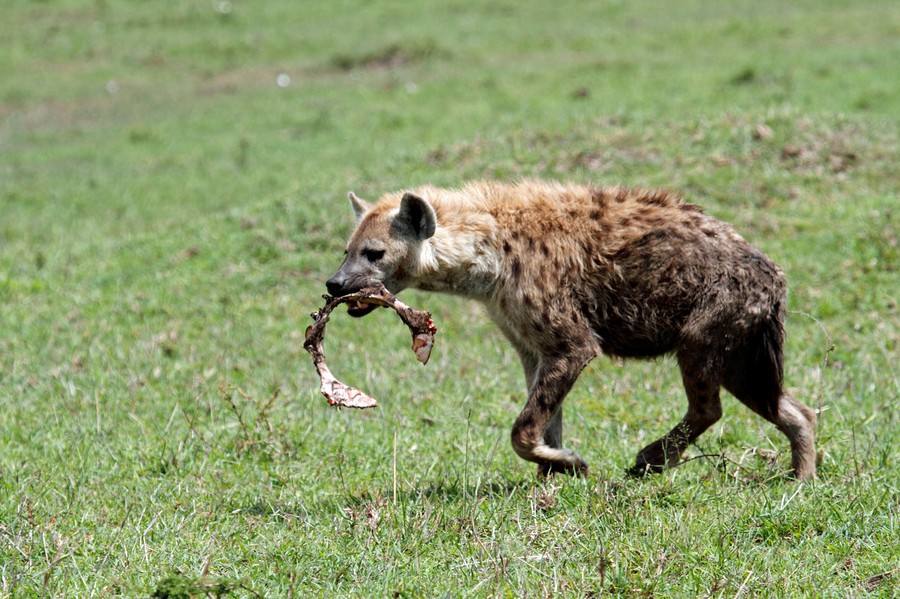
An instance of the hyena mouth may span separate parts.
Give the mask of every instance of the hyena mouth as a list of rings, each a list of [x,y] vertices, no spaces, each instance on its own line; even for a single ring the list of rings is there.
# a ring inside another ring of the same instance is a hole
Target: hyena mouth
[[[359,302],[348,302],[348,306],[347,311],[350,316],[359,318],[368,314],[377,308],[378,306],[374,304],[363,303]]]

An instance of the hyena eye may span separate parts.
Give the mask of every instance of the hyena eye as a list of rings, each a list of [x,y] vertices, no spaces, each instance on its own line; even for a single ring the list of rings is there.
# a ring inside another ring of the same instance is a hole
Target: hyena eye
[[[374,263],[383,258],[385,252],[384,250],[364,249],[362,252],[363,256],[370,262]]]

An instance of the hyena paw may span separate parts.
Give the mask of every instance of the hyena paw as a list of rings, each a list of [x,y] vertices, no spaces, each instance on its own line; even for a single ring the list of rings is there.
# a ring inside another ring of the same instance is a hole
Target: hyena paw
[[[642,451],[637,457],[634,465],[626,471],[629,476],[636,477],[640,477],[651,474],[662,472],[667,466],[665,458],[662,453],[646,452]]]
[[[665,437],[643,448],[637,455],[634,466],[626,471],[630,476],[642,476],[653,473],[658,473],[679,463],[684,446]]]
[[[543,478],[559,474],[564,474],[579,477],[586,477],[589,472],[588,464],[576,454],[572,453],[570,461],[565,461],[543,462],[538,464],[537,469],[538,476]]]

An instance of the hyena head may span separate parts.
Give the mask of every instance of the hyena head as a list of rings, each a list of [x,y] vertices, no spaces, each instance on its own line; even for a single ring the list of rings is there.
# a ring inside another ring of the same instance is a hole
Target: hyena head
[[[435,234],[436,226],[436,216],[434,210],[427,201],[411,193],[405,193],[398,203],[396,199],[387,199],[372,207],[351,192],[349,198],[357,220],[357,225],[347,244],[344,260],[337,272],[326,282],[327,291],[335,297],[355,292],[367,286],[380,282],[391,292],[396,294],[409,285],[418,267],[424,242]],[[359,317],[371,312],[376,306],[349,304],[348,314]]]

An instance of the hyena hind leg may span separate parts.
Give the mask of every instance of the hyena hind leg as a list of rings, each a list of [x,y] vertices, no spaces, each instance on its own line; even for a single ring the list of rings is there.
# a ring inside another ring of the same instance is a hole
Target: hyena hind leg
[[[764,355],[758,352],[746,352],[745,354],[732,357],[726,370],[725,388],[743,403],[755,412],[773,423],[789,440],[792,457],[792,470],[795,478],[802,480],[814,478],[816,473],[815,431],[817,418],[814,411],[783,391],[780,368],[780,353],[778,357],[778,367],[768,364],[760,357]]]
[[[688,401],[688,409],[682,420],[667,434],[644,448],[638,453],[635,464],[629,471],[630,475],[639,476],[652,472],[659,472],[678,463],[682,454],[687,447],[712,425],[720,419],[722,413],[719,393],[720,385],[717,372],[711,372],[707,364],[707,352],[689,352],[683,349],[677,356]]]
[[[794,476],[800,480],[815,478],[816,470],[815,431],[817,418],[815,412],[807,406],[797,401],[788,394],[782,394],[779,400],[778,418],[775,422],[780,431],[788,437],[790,443],[792,455],[792,468]]]
[[[768,404],[768,400],[760,401],[758,397],[749,396],[741,393],[741,389],[729,385],[725,387],[746,405],[771,422],[787,437],[790,444],[792,473],[797,480],[806,480],[814,478],[816,474],[815,430],[817,418],[814,411],[785,392],[778,395],[776,412],[772,414],[765,412],[762,406]]]

